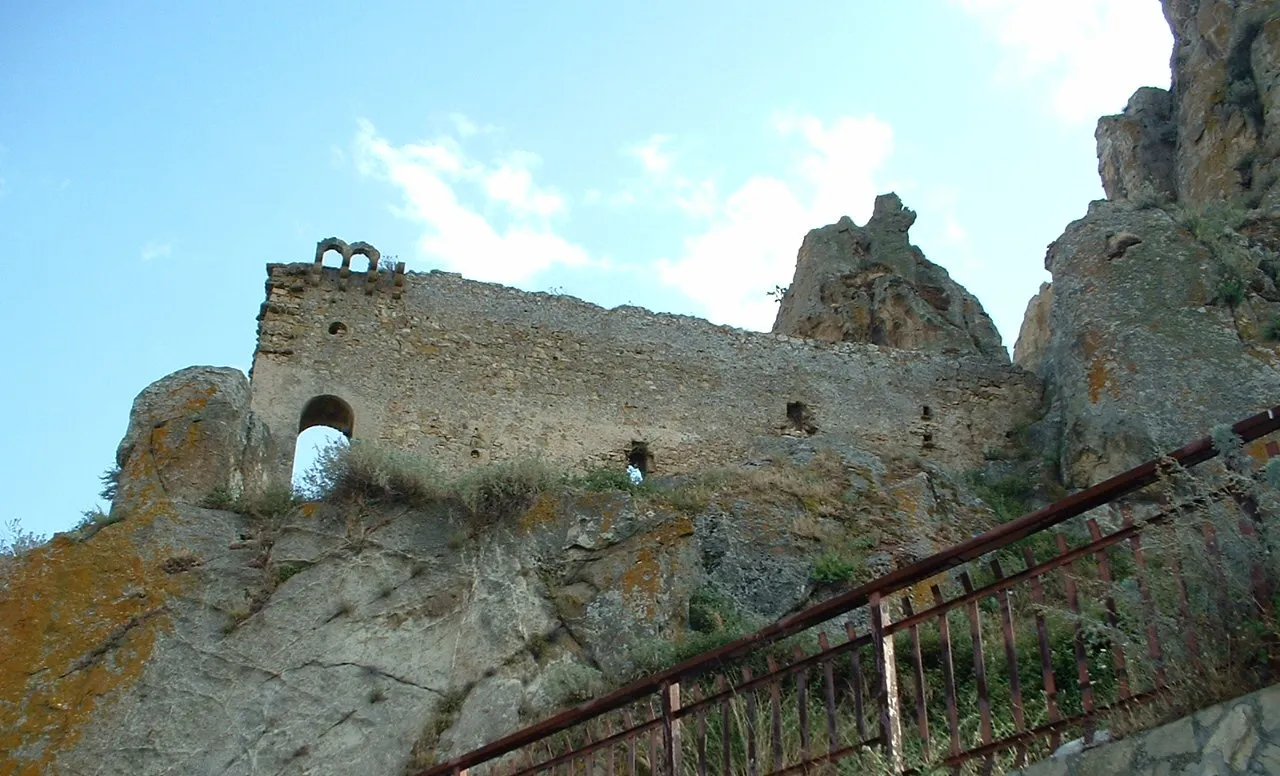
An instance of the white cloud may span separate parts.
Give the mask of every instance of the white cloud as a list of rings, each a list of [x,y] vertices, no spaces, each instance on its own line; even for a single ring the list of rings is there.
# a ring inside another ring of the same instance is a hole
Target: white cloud
[[[660,174],[665,172],[670,168],[672,161],[672,156],[663,149],[663,145],[671,140],[670,135],[660,134],[653,134],[648,140],[629,149],[628,152],[639,160],[647,172]]]
[[[141,250],[141,257],[143,261],[149,261],[159,258],[168,258],[171,254],[171,243],[167,242],[161,242],[153,240],[146,243]]]
[[[567,211],[564,200],[554,189],[536,184],[532,170],[541,162],[535,154],[517,151],[489,164],[470,157],[454,138],[448,137],[397,146],[378,134],[371,122],[360,119],[355,142],[357,166],[362,174],[388,181],[400,190],[402,203],[394,212],[423,226],[423,233],[417,244],[419,254],[449,269],[479,280],[519,284],[554,266],[582,266],[595,263],[584,249],[555,234],[549,218]],[[452,118],[461,136],[476,126],[458,115]],[[480,202],[489,207],[472,207],[463,198]]]
[[[1159,3],[1146,0],[1071,0],[1067,2],[1048,0],[948,0],[988,27],[1007,55],[998,80],[1049,84],[1051,108],[1059,118],[1072,122],[1093,122],[1098,116],[1120,112],[1132,92],[1140,86],[1169,87],[1170,79],[1168,64],[1173,41]]]
[[[805,143],[790,179],[762,175],[752,176],[720,201],[711,182],[694,187],[707,193],[699,202],[709,219],[704,230],[684,240],[680,257],[658,261],[659,278],[704,306],[710,320],[752,329],[769,329],[776,314],[776,304],[765,293],[776,285],[788,285],[793,274],[799,238],[818,225],[832,223],[846,214],[863,223],[879,190],[874,176],[892,151],[892,129],[876,117],[842,117],[829,124],[813,117],[785,115],[774,118],[774,129],[785,136],[796,136]]]

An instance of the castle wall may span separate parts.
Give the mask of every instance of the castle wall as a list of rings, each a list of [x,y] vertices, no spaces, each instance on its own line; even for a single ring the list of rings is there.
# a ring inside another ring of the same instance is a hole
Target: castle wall
[[[302,410],[315,396],[334,395],[348,402],[354,412],[353,438],[378,440],[407,450],[426,451],[447,471],[489,461],[538,454],[578,467],[625,464],[632,441],[645,441],[652,456],[652,473],[671,474],[741,461],[762,436],[806,433],[788,418],[788,403],[802,402],[818,434],[882,454],[916,454],[950,468],[976,466],[985,447],[1038,406],[1040,385],[1032,375],[976,355],[950,355],[881,348],[873,345],[820,343],[714,325],[704,320],[625,307],[609,310],[575,299],[465,280],[450,273],[364,275],[304,264],[271,264],[252,373],[253,407],[280,445],[277,473],[287,478]]]

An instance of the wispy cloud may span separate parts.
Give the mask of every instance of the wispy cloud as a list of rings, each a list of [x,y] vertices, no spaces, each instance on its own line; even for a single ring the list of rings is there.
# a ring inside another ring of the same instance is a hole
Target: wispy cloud
[[[713,321],[754,329],[770,329],[777,307],[765,291],[790,282],[800,241],[810,228],[834,222],[845,214],[864,222],[881,187],[876,175],[892,151],[892,127],[874,116],[841,117],[827,123],[812,116],[784,114],[774,117],[771,129],[783,138],[797,142],[793,168],[781,176],[753,175],[721,197],[713,180],[691,183],[678,176],[673,177],[682,193],[698,192],[697,207],[707,218],[699,230],[684,239],[680,254],[657,261],[659,279],[699,303]]]
[[[172,245],[170,242],[162,242],[153,240],[146,243],[141,250],[141,257],[143,261],[149,261],[161,258],[167,258],[171,255]]]
[[[1005,62],[997,78],[1004,82],[1048,84],[1049,106],[1058,117],[1069,122],[1091,123],[1100,115],[1119,112],[1134,89],[1146,85],[1168,87],[1170,80],[1168,64],[1173,41],[1159,3],[1145,0],[1071,0],[1065,3],[1048,0],[949,0],[986,27],[1005,52]]]
[[[555,188],[538,184],[533,176],[541,161],[537,154],[516,150],[488,162],[471,157],[454,137],[449,136],[399,145],[380,135],[371,121],[360,119],[355,140],[355,157],[360,173],[387,181],[400,190],[402,202],[394,212],[421,225],[423,232],[417,244],[420,257],[479,280],[519,284],[554,266],[583,266],[594,263],[586,250],[555,233],[552,220],[567,213],[567,203]],[[457,134],[462,138],[483,130],[461,115],[451,117]]]

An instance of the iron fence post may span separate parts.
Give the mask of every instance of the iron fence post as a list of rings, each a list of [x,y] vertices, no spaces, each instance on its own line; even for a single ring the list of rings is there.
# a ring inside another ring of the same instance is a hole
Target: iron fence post
[[[884,633],[889,620],[888,608],[877,591],[869,596],[870,621],[872,633],[872,644],[875,654],[877,688],[876,692],[879,715],[880,738],[888,764],[894,773],[903,773],[901,713],[896,671],[896,660],[892,636]]]
[[[681,753],[680,724],[673,714],[680,709],[680,685],[676,681],[662,686],[661,697],[664,736],[664,757],[667,776],[679,776],[681,767]]]

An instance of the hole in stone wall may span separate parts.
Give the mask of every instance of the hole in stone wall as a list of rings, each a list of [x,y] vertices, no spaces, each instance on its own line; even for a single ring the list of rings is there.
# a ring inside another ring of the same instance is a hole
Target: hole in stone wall
[[[791,429],[811,436],[818,430],[809,407],[802,402],[789,402],[786,407],[786,414]]]
[[[321,483],[309,482],[307,476],[321,456],[338,451],[346,446],[353,433],[354,425],[354,413],[349,404],[337,396],[329,395],[319,395],[307,402],[301,413],[293,458],[292,481],[296,489],[312,497],[323,495],[315,491]]]
[[[922,435],[922,449],[934,449],[933,434],[927,432]]]
[[[321,257],[322,265],[326,267],[340,268],[342,263],[342,253],[335,248],[330,248],[323,253]]]
[[[343,450],[349,445],[348,437],[339,430],[321,425],[317,425],[307,429],[298,435],[295,445],[292,474],[291,480],[295,490],[311,498],[321,498],[325,478],[322,471],[313,471],[323,455],[328,456]]]
[[[300,433],[314,426],[326,426],[340,432],[349,439],[353,434],[354,414],[349,404],[337,396],[321,395],[310,400],[305,406],[301,414],[298,431]]]
[[[648,476],[653,464],[653,457],[646,442],[638,441],[633,441],[628,452],[628,464],[638,469],[642,475]]]
[[[348,328],[342,321],[334,321],[328,328],[328,332],[332,335],[342,335],[347,332]]]
[[[932,411],[929,405],[923,405],[921,411],[921,419],[928,420],[932,418]]]
[[[470,455],[473,459],[477,459],[481,457],[481,452],[477,449],[473,449],[470,451]]]

